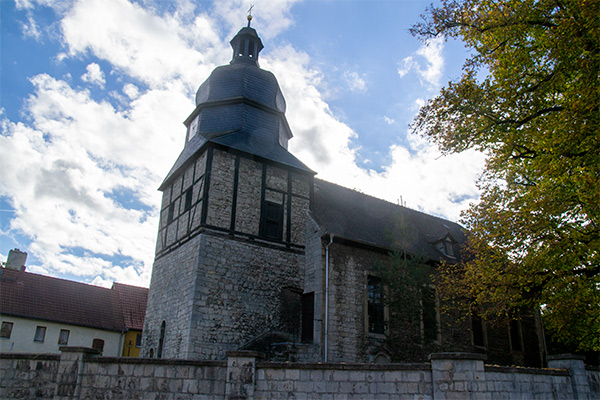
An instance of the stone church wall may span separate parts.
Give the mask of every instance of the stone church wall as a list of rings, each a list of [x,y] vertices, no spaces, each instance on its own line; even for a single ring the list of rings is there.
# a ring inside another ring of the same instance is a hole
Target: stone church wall
[[[536,332],[536,315],[523,312],[519,321],[520,347],[512,346],[508,322],[485,325],[486,348],[477,348],[473,345],[470,319],[465,311],[444,309],[438,304],[437,317],[439,334],[438,339],[431,343],[415,343],[413,336],[408,336],[402,341],[402,334],[416,328],[416,336],[422,336],[423,325],[414,324],[410,327],[401,325],[386,305],[385,318],[389,324],[390,336],[405,344],[388,346],[385,335],[368,332],[367,289],[367,279],[369,275],[378,276],[378,266],[388,266],[392,258],[384,253],[334,241],[329,248],[329,287],[328,360],[338,362],[372,362],[380,352],[394,359],[413,361],[424,361],[428,353],[450,350],[454,351],[485,352],[491,361],[503,365],[521,365],[538,367],[543,364],[543,351]],[[318,287],[317,281],[324,281],[324,272],[325,254],[318,254],[316,248],[319,244],[324,250],[328,243],[317,234],[319,239],[309,237],[307,251],[307,266],[305,282],[309,287]],[[316,320],[325,315],[322,309]]]

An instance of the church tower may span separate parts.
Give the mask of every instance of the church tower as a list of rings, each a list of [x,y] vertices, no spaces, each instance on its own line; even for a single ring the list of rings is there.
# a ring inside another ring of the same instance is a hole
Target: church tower
[[[258,57],[264,44],[249,23],[230,41],[234,54],[229,65],[217,67],[199,88],[196,95],[196,107],[185,121],[186,133],[184,148],[159,188],[163,193],[157,242],[145,322],[142,355],[148,357],[199,359],[221,359],[227,351],[239,349],[270,332],[283,330],[295,334],[298,326],[288,320],[299,315],[297,298],[302,295],[305,226],[311,199],[314,173],[287,150],[287,144],[292,135],[285,116],[285,101],[274,74],[259,68]]]

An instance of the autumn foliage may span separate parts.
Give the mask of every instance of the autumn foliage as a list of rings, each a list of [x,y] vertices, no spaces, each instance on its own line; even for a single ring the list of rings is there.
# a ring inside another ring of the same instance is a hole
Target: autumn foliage
[[[521,308],[540,308],[546,328],[555,338],[584,350],[600,350],[600,3],[596,0],[542,0],[492,1],[445,1],[440,7],[428,9],[423,21],[413,26],[412,33],[425,40],[440,35],[450,38],[460,38],[470,50],[461,78],[443,88],[439,95],[422,107],[412,126],[414,132],[426,135],[446,153],[459,152],[473,147],[487,155],[486,166],[480,181],[481,199],[464,214],[463,222],[470,233],[467,262],[445,276],[454,281],[453,289],[462,288],[461,295],[474,301],[488,316],[505,315]]]

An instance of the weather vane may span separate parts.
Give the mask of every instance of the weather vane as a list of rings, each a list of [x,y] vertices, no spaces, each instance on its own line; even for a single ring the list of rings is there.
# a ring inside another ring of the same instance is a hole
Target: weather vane
[[[247,18],[248,22],[248,27],[250,27],[250,24],[252,19],[252,15],[251,13],[254,6],[255,5],[251,5],[249,9],[248,10],[248,14]]]

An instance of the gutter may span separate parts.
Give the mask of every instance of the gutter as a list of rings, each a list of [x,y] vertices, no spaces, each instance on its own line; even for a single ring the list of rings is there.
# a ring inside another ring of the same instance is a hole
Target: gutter
[[[328,362],[328,302],[329,280],[329,246],[333,243],[334,235],[329,233],[330,242],[326,245],[325,250],[326,265],[325,266],[325,316],[324,321],[325,319],[324,336],[324,362]]]

